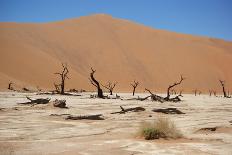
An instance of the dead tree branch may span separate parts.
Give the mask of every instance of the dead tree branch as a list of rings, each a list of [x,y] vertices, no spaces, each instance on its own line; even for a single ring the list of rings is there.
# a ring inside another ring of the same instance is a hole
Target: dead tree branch
[[[77,116],[68,115],[65,119],[68,120],[80,120],[84,119],[93,120],[104,120],[103,115],[101,114],[97,114],[95,115],[91,115]]]
[[[126,112],[130,112],[131,111],[132,112],[136,112],[145,111],[145,108],[142,107],[138,107],[125,109],[121,106],[120,105],[121,111],[117,112],[110,113],[113,114],[125,114]]]
[[[22,104],[26,105],[30,104],[34,105],[35,104],[45,104],[50,103],[48,102],[52,99],[48,98],[45,99],[43,98],[36,99],[34,100],[28,97],[25,97],[29,100],[31,101],[29,102],[18,103],[18,104]]]
[[[150,96],[152,101],[157,101],[162,103],[165,102],[165,99],[162,97],[152,93],[149,89],[145,88],[145,91],[148,91],[151,95]]]
[[[179,110],[175,108],[167,108],[165,109],[154,109],[151,111],[156,112],[167,114],[186,114],[184,113]]]

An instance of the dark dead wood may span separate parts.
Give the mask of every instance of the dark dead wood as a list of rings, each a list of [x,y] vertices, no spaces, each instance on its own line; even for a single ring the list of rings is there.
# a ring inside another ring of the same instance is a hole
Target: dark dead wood
[[[50,116],[70,116],[72,114],[50,114]]]
[[[92,85],[96,87],[97,88],[98,96],[97,94],[98,98],[104,98],[103,92],[100,86],[100,84],[94,77],[94,73],[97,71],[92,68],[91,69],[92,73],[91,71],[90,76],[91,79],[89,79]]]
[[[125,114],[127,112],[136,112],[145,111],[145,108],[141,107],[138,107],[125,109],[121,106],[120,105],[121,111],[117,112],[110,113],[113,114]]]
[[[148,99],[148,98],[152,96],[150,95],[148,96],[147,96],[143,98],[138,96],[137,100],[143,101]]]
[[[13,83],[11,81],[8,85],[8,89],[10,90],[14,90],[13,86],[12,88]]]
[[[29,102],[18,103],[18,104],[22,104],[26,105],[30,104],[34,105],[32,104],[45,104],[50,103],[48,102],[52,99],[48,98],[45,99],[43,98],[36,99],[34,100],[28,97],[25,97],[29,100],[31,101]]]
[[[80,120],[84,119],[93,120],[104,120],[103,115],[102,114],[98,114],[96,115],[85,115],[81,116],[80,114],[80,116],[76,116],[70,115],[65,118],[67,120]]]
[[[148,91],[151,95],[150,96],[152,101],[157,101],[162,103],[166,101],[165,100],[164,98],[153,93],[149,90],[150,89],[145,88],[145,91]]]
[[[218,127],[205,127],[207,128],[202,128],[197,131],[216,131]]]
[[[186,114],[182,112],[176,108],[167,108],[165,109],[154,109],[151,111],[156,112],[167,114]]]
[[[134,88],[133,89],[132,95],[134,96],[135,92],[135,90],[139,84],[139,82],[134,80],[134,82],[130,85]]]
[[[231,98],[231,96],[229,96],[226,92],[225,85],[225,81],[221,80],[219,80],[220,83],[222,87],[223,92],[223,96],[226,98]]]
[[[30,91],[28,88],[24,87],[21,89],[24,91]]]
[[[182,77],[184,76],[181,75],[180,80],[179,82],[175,82],[174,84],[170,85],[169,86],[167,89],[167,95],[164,99],[167,101],[169,101],[170,97],[170,90],[177,86],[178,85],[180,85],[181,84],[183,80],[184,80],[186,79]]]
[[[0,111],[4,111],[5,108],[0,108]]]
[[[144,97],[139,97],[138,95],[137,99],[135,96],[134,98],[122,99],[120,100],[129,100],[127,101],[133,100],[137,100],[142,101],[146,100],[150,97],[152,96],[151,95]]]
[[[35,94],[37,95],[57,95],[61,94],[56,92],[56,91],[53,91],[49,92],[39,92]],[[80,94],[75,94],[64,92],[66,93],[60,95],[73,96],[83,96]]]
[[[167,101],[174,102],[180,102],[182,100],[179,98],[183,96],[181,95],[179,95],[173,98],[169,98],[169,100]]]
[[[69,79],[68,75],[69,71],[67,67],[67,64],[63,64],[62,62],[62,66],[63,70],[61,72],[55,73],[53,74],[59,75],[61,79],[61,83],[59,84],[54,84],[55,88],[57,92],[63,95],[65,92],[64,93],[65,86],[65,82],[66,78]]]
[[[117,82],[113,83],[109,82],[107,83],[109,84],[103,85],[102,86],[107,89],[110,93],[110,95],[113,95],[113,90],[117,84]]]
[[[56,107],[63,108],[67,108],[66,105],[66,100],[61,100],[55,99],[57,100],[53,101],[53,106]]]
[[[78,93],[79,91],[75,89],[70,89],[69,92],[71,92]]]

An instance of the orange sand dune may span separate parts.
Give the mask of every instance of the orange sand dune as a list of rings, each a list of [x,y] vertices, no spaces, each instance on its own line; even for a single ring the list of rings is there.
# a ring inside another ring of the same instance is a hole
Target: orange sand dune
[[[161,30],[154,29],[125,20],[112,18],[111,16],[100,14],[62,21],[41,24],[25,23],[0,23],[0,89],[6,89],[8,81],[13,81],[19,87],[28,87],[35,88],[37,87],[50,89],[53,88],[53,82],[57,81],[58,77],[53,74],[61,69],[60,62],[67,62],[70,69],[70,80],[67,81],[67,89],[71,88],[93,90],[93,86],[90,84],[88,79],[91,65],[97,70],[96,76],[103,84],[109,81],[118,81],[117,91],[127,91],[131,90],[130,82],[135,79],[140,81],[139,91],[143,91],[146,86],[154,91],[165,91],[168,85],[179,79],[180,74],[188,78],[177,90],[182,89],[189,92],[196,88],[207,93],[209,89],[221,90],[218,79],[226,80],[226,87],[232,92],[232,73],[231,69],[232,63],[232,42],[209,38],[182,34]]]

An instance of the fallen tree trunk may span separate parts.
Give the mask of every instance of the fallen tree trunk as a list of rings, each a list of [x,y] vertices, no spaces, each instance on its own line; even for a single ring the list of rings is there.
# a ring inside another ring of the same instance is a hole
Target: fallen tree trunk
[[[151,98],[152,101],[157,101],[162,103],[165,102],[165,98],[152,93],[149,89],[145,88],[145,91],[148,91],[151,95],[150,94]]]
[[[66,100],[61,100],[55,99],[57,100],[53,101],[53,106],[56,107],[63,108],[67,108],[66,105]]]
[[[168,102],[169,101],[174,102],[180,102],[181,101],[180,96],[181,96],[183,95],[179,95],[173,98],[169,98]]]
[[[80,116],[82,115],[78,116],[74,116],[70,115],[65,118],[67,120],[80,120],[84,119],[93,120],[104,120],[103,115],[102,114],[98,114],[96,115],[88,115]]]
[[[145,111],[145,108],[141,107],[138,107],[125,109],[121,106],[120,105],[121,111],[117,112],[110,113],[113,114],[123,114],[127,112],[131,112],[129,111],[133,112],[136,112]]]
[[[151,110],[154,112],[158,112],[166,114],[186,114],[184,113],[179,110],[175,108],[167,108],[165,109],[155,109]]]
[[[48,98],[45,99],[43,98],[36,99],[34,100],[28,97],[25,97],[29,100],[31,101],[29,102],[17,103],[20,104],[25,104],[23,105],[32,104],[45,104],[50,103],[48,102],[52,99]]]

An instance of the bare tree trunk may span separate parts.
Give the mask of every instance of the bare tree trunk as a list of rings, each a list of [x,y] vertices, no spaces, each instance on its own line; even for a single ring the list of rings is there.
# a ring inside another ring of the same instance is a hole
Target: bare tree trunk
[[[12,84],[14,83],[10,82],[8,85],[8,89],[11,90],[13,90]]]
[[[90,73],[90,77],[91,79],[90,80],[91,84],[95,86],[97,89],[98,93],[98,97],[100,98],[104,98],[103,92],[98,81],[94,78],[94,74],[96,71],[97,70],[93,70],[91,67],[92,72]]]
[[[133,88],[133,94],[132,92],[133,96],[135,95],[135,91],[137,87],[139,84],[139,82],[134,80],[134,81],[131,85]]]
[[[209,96],[212,96],[212,92],[213,91],[209,90]]]
[[[134,97],[136,87],[133,87],[133,95]]]
[[[181,75],[181,78],[179,82],[176,82],[168,87],[167,92],[167,97],[166,95],[165,100],[167,100],[167,102],[170,98],[170,92],[171,88],[172,88],[182,83],[182,82],[185,78],[184,79]]]
[[[195,89],[194,91],[195,97],[197,95],[197,91],[199,90]]]
[[[224,97],[228,97],[226,93],[225,86],[225,81],[219,80],[222,87]]]
[[[62,62],[63,71],[60,73],[53,73],[59,75],[60,75],[61,79],[61,83],[58,85],[55,84],[56,90],[58,90],[57,87],[58,86],[60,86],[60,92],[59,93],[63,95],[64,93],[65,95],[65,82],[66,78],[70,79],[69,78],[67,74],[69,73],[68,67],[67,69],[67,64],[63,64]]]
[[[65,82],[65,81],[62,77],[61,90],[61,94],[64,94]]]

